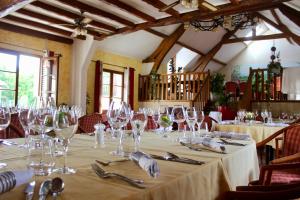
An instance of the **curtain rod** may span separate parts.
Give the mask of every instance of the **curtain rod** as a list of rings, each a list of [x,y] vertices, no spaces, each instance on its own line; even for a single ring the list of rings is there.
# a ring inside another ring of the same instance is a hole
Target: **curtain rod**
[[[109,65],[122,68],[125,69],[127,69],[127,67],[122,66],[114,64],[108,63],[103,62],[103,64]],[[96,60],[92,60],[92,62],[98,62]]]
[[[45,50],[30,48],[31,47],[26,47],[22,46],[9,43],[4,42],[0,42],[2,44],[4,44],[12,46],[19,47],[25,49],[33,50],[39,52],[43,52],[43,54]],[[58,54],[54,54],[60,57],[62,57],[62,56],[59,52]]]

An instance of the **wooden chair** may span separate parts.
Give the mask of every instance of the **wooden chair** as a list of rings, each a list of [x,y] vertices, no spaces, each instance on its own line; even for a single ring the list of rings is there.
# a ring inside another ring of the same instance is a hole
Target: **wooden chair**
[[[225,85],[225,94],[230,97],[233,97],[235,102],[237,98],[237,94],[238,84],[236,82],[228,81],[230,82],[226,82]]]
[[[98,123],[102,123],[102,119],[101,114],[97,113],[92,113],[94,114],[85,115],[79,118],[78,121],[79,125],[78,130],[80,133],[89,133],[94,132],[94,125]]]
[[[230,191],[226,193],[226,199],[273,199],[271,200],[278,199],[292,199],[300,197],[300,176],[295,172],[292,180],[291,175],[287,176],[286,175],[287,170],[299,171],[300,166],[300,162],[296,163],[278,164],[273,164],[261,167],[259,180],[250,182],[248,186],[240,186],[236,187],[236,191]],[[284,182],[282,182],[282,178],[284,178],[287,180]]]
[[[226,192],[225,197],[226,200],[279,200],[296,199],[300,197],[300,183],[291,183],[293,184],[276,185],[260,186],[262,185],[256,186],[237,186],[236,191],[232,191]]]

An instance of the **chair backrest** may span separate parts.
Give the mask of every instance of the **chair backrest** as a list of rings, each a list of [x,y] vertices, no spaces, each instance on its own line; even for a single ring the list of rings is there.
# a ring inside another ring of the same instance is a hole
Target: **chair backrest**
[[[240,95],[243,95],[244,94],[246,90],[247,84],[246,82],[241,82],[240,81],[239,86]]]
[[[229,81],[230,82],[226,82],[225,85],[225,91],[228,95],[228,93],[231,94],[236,94],[238,86],[239,85],[235,82]]]
[[[92,113],[94,114],[85,115],[79,118],[79,131],[85,133],[90,133],[94,131],[94,125],[98,123],[102,123],[103,122],[102,119],[101,114],[97,113]]]
[[[300,125],[296,126],[294,126],[287,130],[285,134],[284,135],[283,152],[283,156],[286,156],[294,154],[300,152]]]

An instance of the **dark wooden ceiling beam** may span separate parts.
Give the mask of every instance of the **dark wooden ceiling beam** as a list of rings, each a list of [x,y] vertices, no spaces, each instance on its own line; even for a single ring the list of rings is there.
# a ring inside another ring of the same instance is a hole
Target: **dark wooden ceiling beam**
[[[59,15],[64,16],[68,18],[75,19],[81,17],[80,15],[70,12],[54,6],[43,3],[39,1],[36,1],[30,4],[32,5],[43,9],[54,13]],[[115,27],[108,25],[104,23],[93,20],[93,21],[89,23],[91,25],[96,27],[105,29],[111,31],[115,32],[117,30]]]
[[[167,54],[174,45],[176,42],[182,35],[185,32],[184,25],[182,24],[168,37],[164,39],[153,53],[146,59],[144,59],[149,61],[147,62],[154,62],[154,64],[151,71],[156,72],[157,72],[163,60]]]
[[[279,10],[288,18],[293,22],[299,26],[300,28],[300,12],[286,5],[283,4],[279,6]]]
[[[281,26],[271,20],[263,15],[257,12],[256,14],[260,19],[264,20],[264,21],[280,31],[286,34],[290,37],[299,45],[300,45],[300,37],[295,34],[289,30],[286,26]]]
[[[103,1],[107,2],[107,3],[115,6],[125,11],[138,17],[147,21],[155,22],[153,21],[157,20],[153,17],[127,4],[122,2],[123,1],[117,0],[100,0],[98,1]]]
[[[194,52],[202,56],[205,55],[205,54],[197,49],[194,48],[177,40],[176,43],[177,44]],[[163,38],[167,38],[169,36],[167,35],[166,35],[158,31],[151,29],[146,29],[146,31],[155,35]],[[217,59],[213,58],[212,60],[217,63],[225,66],[227,64]]]
[[[21,27],[4,22],[0,22],[0,29],[2,29],[14,32],[31,36],[34,36],[39,38],[46,39],[59,42],[68,44],[72,44],[73,42],[73,40],[72,39],[66,38],[59,36],[51,34],[38,31],[27,28]]]
[[[252,12],[259,11],[272,8],[277,7],[283,2],[290,1],[288,0],[267,0],[263,1],[259,0],[253,0],[249,1],[242,1],[237,5],[228,4],[224,5],[218,6],[217,7],[218,10],[213,12],[213,11],[204,12],[194,11],[186,13],[180,15],[180,17],[173,17],[173,16],[160,19],[156,20],[156,22],[147,22],[139,24],[132,28],[127,27],[119,29],[115,34],[121,34],[129,33],[153,27],[170,25],[178,23],[182,23],[188,21],[195,18],[198,19],[206,19],[215,17],[221,15],[230,15],[245,12]],[[146,0],[150,2],[152,1],[150,0]]]
[[[63,3],[70,6],[74,7],[83,11],[86,12],[99,16],[104,17],[117,22],[125,25],[131,27],[135,26],[136,25],[132,22],[128,20],[115,15],[100,9],[89,5],[76,0],[71,0],[73,1],[67,0],[59,0],[59,2]]]
[[[267,40],[280,39],[288,37],[288,35],[286,34],[280,33],[278,34],[266,35],[262,35],[249,37],[245,37],[239,38],[229,39],[224,42],[224,44],[237,43],[237,42],[252,41]]]
[[[236,5],[239,4],[240,1],[238,0],[230,0],[231,3]]]
[[[283,28],[288,28],[286,27],[285,26],[281,21],[279,17],[273,8],[272,10],[271,8],[271,13],[273,17],[274,17],[277,24]],[[287,41],[291,44],[293,44],[292,40],[288,37],[286,37]]]
[[[212,59],[225,43],[226,39],[227,40],[235,34],[238,29],[238,27],[237,26],[234,30],[230,31],[229,31],[222,37],[221,41],[216,44],[206,55],[201,57],[196,63],[194,68],[193,71],[195,71],[199,68],[200,68],[200,72],[204,71],[206,67]]]
[[[141,0],[148,4],[158,9],[161,9],[167,6],[167,5],[159,0]],[[179,17],[180,16],[179,12],[172,8],[169,9],[165,11],[165,12],[175,17]]]
[[[68,31],[53,27],[40,23],[32,21],[22,18],[14,16],[9,15],[4,18],[5,19],[6,19],[19,23],[26,25],[32,26],[38,28],[39,28],[56,33],[69,37],[71,36],[72,32]]]

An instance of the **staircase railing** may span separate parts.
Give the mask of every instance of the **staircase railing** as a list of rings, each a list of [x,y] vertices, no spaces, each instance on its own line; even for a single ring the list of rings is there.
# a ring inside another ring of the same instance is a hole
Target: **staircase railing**
[[[187,73],[160,74],[154,75],[139,75],[139,101],[164,100],[192,101],[194,101],[195,98],[201,90],[203,84],[209,76],[209,72],[189,72]]]
[[[203,110],[206,104],[210,98],[210,76],[208,72],[208,75],[202,85],[198,93],[193,100],[193,107],[197,108],[195,109],[198,110]]]

